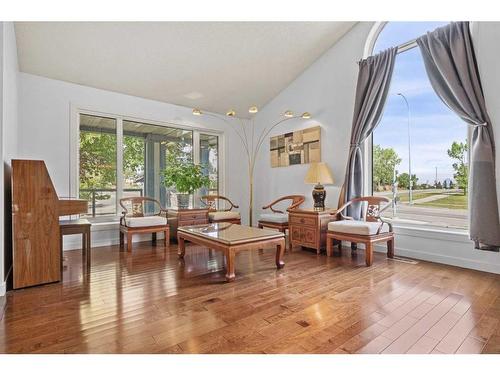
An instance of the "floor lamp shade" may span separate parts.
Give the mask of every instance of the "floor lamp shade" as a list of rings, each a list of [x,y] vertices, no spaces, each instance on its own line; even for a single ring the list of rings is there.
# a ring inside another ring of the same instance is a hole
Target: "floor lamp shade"
[[[324,210],[325,206],[324,204],[326,196],[326,192],[322,184],[333,184],[334,182],[332,174],[329,168],[325,163],[321,162],[319,163],[312,163],[305,178],[304,182],[308,184],[315,184],[312,194],[314,202],[314,208],[317,210]]]

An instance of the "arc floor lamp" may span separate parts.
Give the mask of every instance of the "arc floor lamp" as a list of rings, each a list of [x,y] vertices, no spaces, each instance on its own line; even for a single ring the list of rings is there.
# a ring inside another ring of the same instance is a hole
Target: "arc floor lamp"
[[[227,111],[226,116],[238,120],[230,122],[223,116],[211,113],[205,113],[196,107],[192,111],[193,115],[200,116],[207,116],[216,118],[228,124],[230,128],[235,131],[243,145],[247,159],[247,163],[249,182],[249,225],[252,226],[253,222],[253,193],[254,173],[255,163],[260,149],[270,132],[279,125],[287,121],[295,119],[310,119],[312,114],[305,112],[300,115],[296,115],[292,111],[288,110],[283,113],[278,121],[267,126],[262,129],[259,134],[256,135],[254,119],[247,120],[236,117],[236,112],[232,110]],[[251,106],[248,111],[251,115],[258,112],[257,106]]]

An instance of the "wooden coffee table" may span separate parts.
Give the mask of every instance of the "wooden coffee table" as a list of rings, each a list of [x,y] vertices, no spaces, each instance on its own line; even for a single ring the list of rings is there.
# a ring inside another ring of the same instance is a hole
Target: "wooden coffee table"
[[[185,254],[185,241],[187,241],[213,249],[223,251],[226,259],[226,280],[229,282],[235,280],[235,252],[242,250],[256,250],[273,245],[277,245],[276,256],[276,266],[279,270],[284,267],[283,255],[285,250],[285,237],[283,233],[268,230],[228,223],[215,223],[206,225],[198,225],[179,227],[177,232],[178,246],[178,254],[181,259]]]

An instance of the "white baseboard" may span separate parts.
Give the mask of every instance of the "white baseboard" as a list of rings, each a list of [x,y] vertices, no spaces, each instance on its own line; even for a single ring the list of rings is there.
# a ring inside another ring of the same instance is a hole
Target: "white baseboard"
[[[483,262],[465,258],[433,253],[411,249],[400,248],[396,247],[395,250],[395,255],[437,263],[472,269],[491,273],[500,274],[500,265]],[[377,252],[386,253],[388,248],[384,245],[376,245],[374,249]]]

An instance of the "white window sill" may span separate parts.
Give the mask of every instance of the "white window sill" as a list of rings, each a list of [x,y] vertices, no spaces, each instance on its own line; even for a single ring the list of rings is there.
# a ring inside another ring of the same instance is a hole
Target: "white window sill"
[[[412,237],[433,239],[464,243],[471,243],[468,230],[455,228],[450,228],[427,226],[407,224],[408,223],[401,223],[393,222],[393,226],[395,234],[398,234]]]
[[[90,221],[91,223],[91,230],[92,232],[101,231],[115,230],[119,228],[119,220],[110,219],[110,221],[100,222],[94,222]]]

